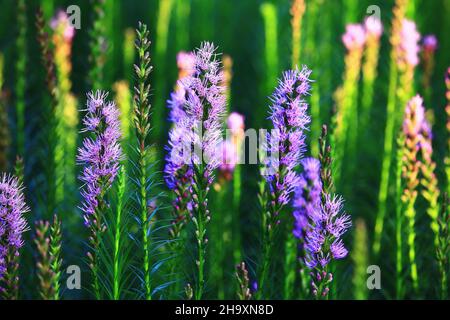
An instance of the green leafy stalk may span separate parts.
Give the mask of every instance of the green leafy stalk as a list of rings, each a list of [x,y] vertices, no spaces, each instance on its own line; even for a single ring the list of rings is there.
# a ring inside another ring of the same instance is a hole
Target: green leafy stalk
[[[18,16],[17,17],[17,24],[19,29],[19,33],[16,42],[17,58],[15,67],[16,77],[16,82],[15,86],[16,92],[16,106],[17,128],[17,149],[19,155],[23,156],[25,151],[25,112],[26,105],[25,101],[26,81],[27,76],[26,72],[27,64],[27,44],[26,35],[27,33],[26,0],[19,0],[17,3]]]
[[[399,77],[404,72],[399,72],[397,64],[397,53],[400,40],[400,34],[401,24],[406,10],[407,0],[397,0],[394,10],[394,15],[392,24],[391,37],[390,41],[392,46],[390,56],[389,82],[385,132],[384,137],[384,144],[380,184],[378,196],[378,210],[375,223],[375,232],[373,244],[373,251],[375,256],[378,256],[381,248],[381,238],[383,233],[384,223],[384,218],[386,213],[389,187],[389,181],[391,168],[392,154],[394,146],[394,136],[397,129],[399,120],[403,114],[403,108],[406,103],[407,98],[399,99],[400,91],[397,87],[403,83],[399,83]]]
[[[114,225],[114,237],[113,260],[113,296],[114,300],[119,300],[121,297],[122,277],[123,270],[122,269],[123,264],[121,259],[125,258],[121,255],[123,243],[122,237],[123,227],[123,216],[124,202],[126,183],[126,177],[125,166],[122,166],[121,170],[118,177],[117,205],[116,210]]]
[[[150,129],[150,104],[148,100],[150,89],[150,84],[148,84],[148,78],[151,71],[149,50],[150,42],[148,38],[149,32],[145,24],[139,22],[139,26],[136,32],[137,36],[136,41],[136,46],[139,61],[135,68],[137,83],[135,87],[134,108],[134,124],[136,129],[138,162],[137,160],[138,172],[138,190],[140,226],[142,235],[143,259],[142,263],[145,292],[145,298],[151,300],[151,288],[150,271],[149,250],[150,246],[148,234],[150,223],[147,211],[148,194],[147,193],[147,184],[149,176],[148,167],[148,152],[147,139]]]
[[[49,216],[54,213],[56,205],[56,174],[55,151],[58,139],[56,111],[57,103],[56,82],[56,78],[54,57],[51,48],[51,44],[49,36],[45,29],[47,23],[44,17],[42,9],[39,7],[36,17],[37,39],[40,46],[42,59],[46,75],[46,84],[48,93],[51,97],[50,107],[47,113],[47,123],[48,129],[46,139],[49,146],[47,154],[47,160],[50,165],[46,165],[46,179],[48,184],[47,197],[47,213]]]
[[[90,44],[89,42],[90,50],[89,60],[90,66],[88,77],[88,82],[92,90],[97,90],[102,89],[104,77],[104,68],[106,61],[106,46],[107,46],[104,27],[105,5],[105,0],[90,0],[92,16],[92,25],[89,31]]]
[[[239,300],[251,300],[252,296],[252,294],[249,287],[249,282],[250,282],[247,268],[245,262],[242,262],[236,266],[236,270],[235,275],[237,286],[237,296]]]
[[[438,262],[440,275],[440,284],[441,300],[448,300],[448,276],[449,264],[450,242],[450,231],[449,233],[450,225],[449,202],[448,196],[445,192],[442,203],[440,214],[438,220],[439,225],[439,229],[438,244],[436,252],[436,257]]]
[[[61,297],[61,288],[62,266],[62,259],[61,255],[62,237],[61,222],[55,213],[50,229],[50,244],[49,248],[50,256],[51,261],[50,266],[53,276],[51,279],[51,285],[53,289],[53,293],[52,300],[59,300]]]
[[[39,280],[39,288],[38,288],[40,297],[44,300],[51,300],[54,296],[54,289],[52,285],[52,278],[55,276],[51,268],[50,242],[49,235],[49,230],[50,226],[47,221],[38,221],[35,226],[36,232],[36,239],[34,240],[39,256],[36,266],[37,270],[37,276]]]

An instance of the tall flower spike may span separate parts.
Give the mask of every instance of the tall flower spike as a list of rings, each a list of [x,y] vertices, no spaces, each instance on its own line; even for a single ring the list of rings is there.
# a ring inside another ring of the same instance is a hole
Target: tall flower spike
[[[390,41],[392,48],[390,55],[390,62],[389,81],[387,109],[386,114],[392,115],[386,119],[384,138],[384,143],[380,183],[378,197],[378,210],[375,225],[373,247],[374,253],[376,257],[380,252],[384,225],[384,218],[386,213],[389,191],[392,155],[395,151],[394,138],[396,133],[399,129],[403,116],[404,107],[412,96],[414,79],[414,73],[415,65],[408,63],[408,61],[414,63],[418,61],[414,55],[418,53],[417,48],[418,35],[416,29],[410,23],[404,24],[406,11],[408,6],[408,0],[396,0],[393,15]],[[404,34],[410,31],[415,34]],[[408,48],[408,53],[404,50]]]
[[[140,22],[136,32],[136,38],[135,45],[138,55],[138,64],[134,66],[136,77],[136,82],[134,91],[134,125],[136,130],[137,148],[137,177],[135,177],[137,193],[138,195],[137,199],[138,215],[140,219],[141,231],[141,239],[143,251],[142,256],[143,279],[146,299],[151,299],[151,293],[150,264],[149,257],[150,249],[149,232],[150,222],[147,208],[150,196],[148,193],[149,174],[149,156],[147,139],[151,128],[150,118],[151,114],[151,106],[149,102],[150,89],[149,76],[152,69],[149,50],[150,44],[148,27],[144,24]]]
[[[346,26],[346,31],[342,37],[342,41],[347,50],[345,58],[345,71],[343,77],[343,85],[335,92],[336,108],[336,113],[334,117],[335,126],[332,137],[335,146],[333,150],[335,163],[334,178],[334,183],[339,187],[343,169],[343,164],[344,154],[348,153],[351,160],[346,167],[352,170],[351,166],[356,162],[355,158],[358,128],[358,110],[357,106],[358,98],[358,81],[359,81],[363,51],[366,39],[366,33],[364,27],[360,24],[350,24]]]
[[[329,284],[333,281],[333,276],[328,270],[328,266],[331,261],[346,258],[348,251],[343,244],[342,237],[351,225],[351,217],[343,212],[343,198],[336,196],[332,196],[326,193],[325,200],[318,209],[315,210],[309,217],[309,226],[306,235],[306,242],[305,246],[306,254],[305,263],[312,271],[312,283],[311,281],[313,295],[320,299],[327,296],[329,289]]]
[[[23,215],[29,211],[25,202],[22,185],[17,178],[3,173],[0,176],[0,296],[7,300],[18,298],[18,285],[19,249],[24,245],[22,234],[28,230],[27,223]]]
[[[383,30],[381,20],[373,16],[365,18],[364,25],[366,36],[366,41],[364,55],[364,63],[362,67],[363,81],[363,92],[361,103],[361,115],[360,128],[367,128],[370,119],[372,103],[373,103],[374,89],[374,83],[377,76],[377,70],[379,58],[380,40]]]
[[[226,98],[223,86],[223,74],[220,63],[216,56],[216,49],[212,43],[204,42],[195,52],[194,74],[179,81],[186,93],[184,105],[185,115],[174,130],[182,133],[182,137],[177,133],[171,138],[172,148],[169,156],[171,161],[176,160],[177,164],[192,170],[193,180],[190,189],[193,201],[193,222],[195,226],[198,249],[197,266],[198,271],[194,293],[195,299],[201,299],[203,293],[205,280],[204,273],[207,240],[206,235],[206,226],[211,217],[208,208],[208,193],[213,180],[213,172],[220,165],[221,156],[219,146],[222,139],[222,118],[225,111]],[[184,138],[175,140],[176,136]]]
[[[101,236],[105,228],[104,221],[105,212],[108,206],[106,199],[106,194],[118,173],[122,152],[119,142],[121,135],[119,117],[119,112],[115,104],[106,100],[107,96],[107,92],[98,91],[89,93],[87,102],[86,115],[83,120],[84,128],[82,132],[88,132],[91,136],[84,139],[83,145],[78,151],[77,160],[79,164],[84,166],[80,179],[83,183],[83,189],[81,192],[83,199],[83,203],[81,209],[84,213],[84,217],[85,225],[90,229],[90,235],[89,242],[92,250],[88,254],[91,269],[93,273],[94,282],[93,285],[96,298],[100,298],[100,287],[98,275],[99,270],[98,261],[98,251],[100,250]]]
[[[414,289],[418,289],[418,281],[415,244],[415,223],[416,217],[415,204],[418,193],[417,189],[419,182],[419,177],[420,163],[418,160],[418,153],[420,149],[421,135],[425,118],[425,112],[421,96],[416,96],[409,101],[406,107],[403,125],[403,132],[405,145],[403,151],[403,157],[402,176],[405,182],[405,187],[401,199],[403,206],[403,212],[408,222],[407,226],[407,241],[409,249],[408,254],[411,266],[410,273],[413,283]]]
[[[258,300],[266,294],[266,281],[270,266],[275,229],[280,222],[280,214],[285,205],[291,201],[292,193],[299,185],[299,178],[295,170],[305,150],[305,132],[309,128],[310,118],[307,113],[308,105],[304,99],[310,94],[310,70],[304,65],[301,71],[297,69],[284,72],[283,76],[271,97],[270,118],[273,124],[274,129],[266,144],[261,148],[270,156],[262,160],[264,165],[261,171],[266,181],[266,187],[260,190],[260,196],[263,213],[263,222],[264,234],[262,262],[259,269],[258,279],[259,287],[257,294]]]

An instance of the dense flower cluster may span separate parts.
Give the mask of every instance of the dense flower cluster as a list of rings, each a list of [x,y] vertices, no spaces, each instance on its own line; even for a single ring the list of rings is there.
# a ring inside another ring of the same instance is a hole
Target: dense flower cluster
[[[19,250],[23,245],[22,233],[27,230],[27,223],[23,215],[30,210],[27,208],[21,186],[18,179],[6,174],[2,174],[0,177],[0,281],[7,270],[7,255],[10,254],[17,255]]]
[[[83,121],[85,132],[91,133],[92,136],[85,138],[83,142],[83,147],[79,149],[77,159],[78,163],[85,166],[79,179],[85,184],[84,189],[81,193],[84,199],[84,202],[81,209],[85,214],[84,218],[86,226],[90,224],[92,216],[95,215],[99,202],[99,197],[110,187],[118,172],[119,168],[119,162],[122,157],[122,151],[119,141],[121,135],[119,117],[119,111],[114,103],[106,101],[107,93],[100,91],[93,93],[89,93],[88,96],[86,115]]]
[[[326,194],[324,204],[323,202],[320,207],[316,208],[309,217],[310,220],[308,229],[306,233],[306,243],[305,247],[307,255],[305,261],[306,265],[310,268],[323,268],[328,265],[331,259],[340,259],[345,258],[348,252],[343,243],[341,238],[351,225],[351,217],[343,212],[343,199],[337,196],[333,196]]]
[[[295,223],[293,232],[294,236],[301,240],[304,240],[306,230],[308,226],[308,217],[313,216],[314,212],[320,207],[321,201],[322,185],[320,177],[320,162],[314,158],[307,158],[302,161],[303,172],[300,176],[298,188],[295,191],[295,195],[293,204],[294,208],[294,213]]]
[[[272,104],[270,108],[270,116],[275,130],[273,130],[265,150],[272,155],[265,160],[266,168],[265,177],[269,185],[270,193],[275,195],[278,205],[285,205],[289,203],[292,191],[298,186],[299,180],[298,176],[294,169],[298,164],[303,154],[305,147],[305,130],[308,130],[308,126],[310,122],[310,118],[307,113],[308,105],[304,99],[310,92],[310,75],[311,71],[305,65],[301,71],[297,70],[291,70],[284,72],[283,76],[271,98]],[[274,156],[277,152],[279,156]]]
[[[220,144],[222,140],[222,128],[221,119],[225,111],[225,97],[222,82],[223,74],[220,70],[220,63],[215,57],[215,47],[206,41],[195,53],[194,73],[179,80],[179,89],[173,94],[169,103],[171,110],[171,120],[176,124],[169,135],[168,155],[165,172],[167,185],[173,188],[175,182],[174,179],[178,179],[176,173],[181,169],[185,170],[185,166],[190,166],[206,162],[206,176],[212,181],[212,173],[220,164],[222,158]]]

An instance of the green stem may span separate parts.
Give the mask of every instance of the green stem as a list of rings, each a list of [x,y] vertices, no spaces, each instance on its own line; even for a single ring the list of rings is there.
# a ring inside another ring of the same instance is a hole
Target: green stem
[[[120,262],[120,251],[122,243],[122,239],[121,235],[122,229],[122,217],[123,203],[125,191],[125,178],[126,174],[125,171],[125,167],[123,166],[120,173],[118,181],[118,192],[117,197],[118,201],[117,206],[115,220],[114,245],[113,268],[113,296],[114,300],[120,300],[120,285],[121,281]]]
[[[242,260],[241,249],[240,219],[240,213],[241,187],[242,182],[241,180],[242,176],[241,175],[242,170],[241,165],[237,164],[235,168],[233,175],[233,202],[232,233],[233,255],[233,259],[235,266]]]
[[[402,186],[402,147],[404,143],[400,137],[398,140],[398,146],[396,172],[396,217],[395,221],[396,245],[396,299],[403,299],[403,283],[402,279],[403,267],[403,244],[402,223],[403,219],[402,214],[402,207],[401,196],[403,191]]]
[[[387,202],[392,151],[393,149],[393,141],[395,129],[396,117],[395,119],[397,80],[398,82],[397,71],[394,60],[391,61],[390,70],[389,85],[388,100],[386,116],[386,124],[384,142],[384,148],[382,164],[381,178],[378,199],[378,210],[375,225],[375,233],[373,247],[373,251],[376,257],[379,253],[381,248],[381,238],[383,231]]]

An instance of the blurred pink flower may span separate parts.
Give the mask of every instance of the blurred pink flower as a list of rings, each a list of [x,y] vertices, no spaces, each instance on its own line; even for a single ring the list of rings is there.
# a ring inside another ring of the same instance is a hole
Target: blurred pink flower
[[[364,24],[365,29],[368,35],[371,35],[376,37],[380,37],[383,31],[383,27],[381,22],[380,19],[377,18],[373,16],[370,16],[365,19]]]
[[[231,112],[227,119],[227,126],[229,130],[230,128],[232,135],[238,134],[242,131],[244,130],[245,126],[244,122],[246,118],[242,115],[236,112]]]
[[[57,29],[62,28],[63,28],[63,34],[64,38],[68,41],[72,40],[75,34],[75,29],[69,21],[68,17],[65,11],[59,9],[55,16],[51,20],[50,25],[52,29],[56,31]]]
[[[402,23],[401,34],[400,32],[401,40],[400,47],[402,51],[405,62],[412,66],[416,66],[419,62],[418,54],[420,50],[419,43],[420,35],[416,28],[416,24],[412,21],[407,19],[403,19]]]
[[[366,38],[366,34],[364,29],[362,25],[360,24],[350,24],[346,26],[346,31],[344,35],[342,36],[342,40],[345,46],[348,50],[358,49],[362,49],[365,43]]]
[[[195,56],[192,52],[186,52],[182,51],[177,54],[177,65],[180,71],[180,78],[182,78],[188,76],[192,76],[193,72],[194,72]]]
[[[228,173],[234,172],[233,171],[238,161],[238,156],[237,154],[235,145],[231,142],[227,140],[223,140],[219,146],[220,150],[221,148],[222,160],[219,168],[221,172]]]

